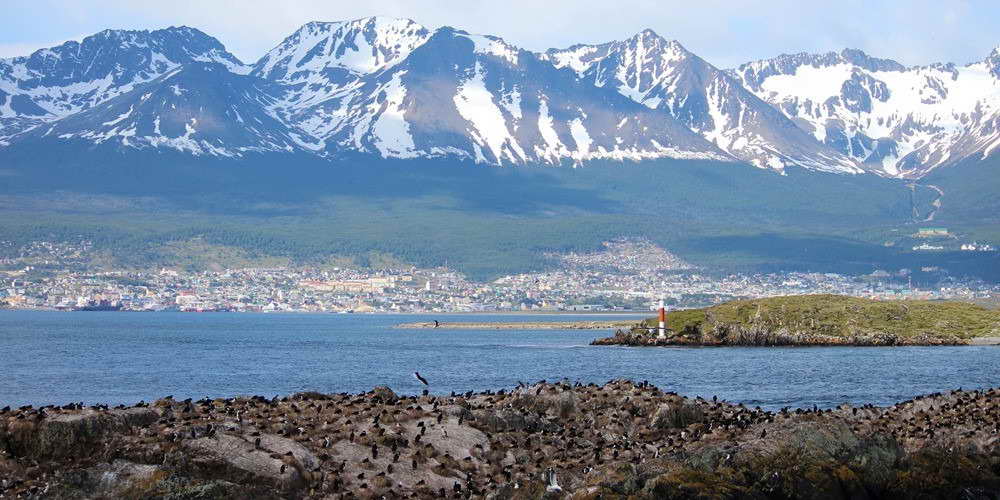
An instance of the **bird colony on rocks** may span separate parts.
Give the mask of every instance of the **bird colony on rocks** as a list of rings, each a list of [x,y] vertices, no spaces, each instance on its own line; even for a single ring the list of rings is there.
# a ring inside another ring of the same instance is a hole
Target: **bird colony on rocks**
[[[764,410],[717,399],[686,398],[643,382],[616,380],[601,386],[568,381],[519,384],[515,389],[445,395],[399,396],[384,385],[364,394],[299,393],[285,398],[256,396],[193,400],[168,397],[126,408],[74,403],[63,406],[5,408],[0,413],[0,497],[63,498],[633,498],[995,498],[1000,489],[1000,391],[995,389],[932,394],[887,407],[876,406]]]

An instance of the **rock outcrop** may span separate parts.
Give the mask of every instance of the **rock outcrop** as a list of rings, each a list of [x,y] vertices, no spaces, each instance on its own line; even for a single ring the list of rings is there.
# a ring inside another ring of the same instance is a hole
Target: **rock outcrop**
[[[110,410],[68,406],[0,410],[0,498],[113,498],[210,499],[235,498],[681,498],[995,498],[1000,492],[1000,390],[939,392],[885,408],[870,406],[768,411],[723,401],[684,397],[641,382],[615,380],[602,386],[569,382],[522,384],[515,389],[447,396],[399,396],[386,387],[362,394],[300,393],[288,398],[247,397],[196,401],[161,399],[151,407]]]
[[[6,421],[0,420],[0,445],[14,455],[31,457],[36,460],[52,459],[95,452],[96,448],[107,436],[118,433],[127,433],[136,428],[148,426],[159,418],[159,413],[153,409],[140,407],[135,408],[103,410],[85,409],[75,413],[58,413],[51,415],[44,409],[30,411],[21,418]]]
[[[655,346],[907,346],[945,346],[968,345],[970,340],[947,336],[921,335],[905,337],[885,332],[872,331],[864,332],[860,331],[851,336],[837,336],[805,331],[793,331],[786,327],[762,324],[750,324],[714,322],[703,326],[695,332],[680,333],[669,330],[661,338],[656,330],[643,327],[637,327],[627,331],[617,330],[613,336],[594,340],[590,345]]]
[[[205,437],[184,441],[184,447],[191,452],[186,459],[193,468],[217,470],[219,475],[229,478],[241,478],[245,481],[271,483],[279,490],[298,490],[319,478],[314,473],[319,464],[317,457],[302,445],[292,440],[269,434],[262,434],[256,438],[248,435],[216,434],[211,437]]]

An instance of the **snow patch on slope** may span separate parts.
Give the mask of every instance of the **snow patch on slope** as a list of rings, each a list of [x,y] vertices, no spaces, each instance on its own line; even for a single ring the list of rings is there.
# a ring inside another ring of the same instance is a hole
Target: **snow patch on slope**
[[[474,42],[475,48],[474,53],[494,56],[504,60],[512,65],[518,64],[518,50],[502,41],[501,39],[494,37],[482,35],[464,35]]]
[[[405,116],[403,103],[406,96],[406,89],[400,79],[405,72],[400,72],[395,74],[388,86],[384,91],[386,96],[382,111],[373,125],[372,132],[375,138],[375,146],[384,157],[411,158],[418,156]]]
[[[584,159],[589,152],[592,142],[593,142],[581,118],[575,118],[570,123],[570,132],[577,146],[577,150],[574,156],[578,159]]]
[[[558,134],[555,129],[553,117],[549,113],[548,104],[545,99],[540,99],[538,125],[540,134],[545,144],[544,148],[535,145],[535,153],[540,158],[554,162],[558,161],[558,159],[569,155],[569,152],[559,139]]]
[[[850,78],[854,68],[846,63],[821,68],[808,65],[804,65],[797,68],[794,74],[786,75],[775,75],[765,80],[762,85],[763,91],[782,96],[794,95],[801,99],[808,99],[819,105],[834,95],[839,95],[844,82]]]
[[[519,162],[525,160],[525,154],[510,133],[505,117],[498,107],[494,102],[493,94],[486,88],[482,66],[477,61],[473,74],[462,83],[453,99],[459,114],[470,123],[471,127],[469,131],[473,139],[478,145],[487,147],[497,161],[502,162],[505,157],[512,162]]]
[[[592,55],[598,51],[597,47],[586,45],[582,45],[563,51],[552,51],[548,56],[557,69],[567,67],[576,72],[578,76],[582,76],[585,71],[590,68],[590,63],[584,59]]]
[[[132,114],[133,110],[133,106],[130,106],[129,110],[119,116],[115,119],[107,122],[102,123],[102,125],[107,126],[114,125],[126,119]]]

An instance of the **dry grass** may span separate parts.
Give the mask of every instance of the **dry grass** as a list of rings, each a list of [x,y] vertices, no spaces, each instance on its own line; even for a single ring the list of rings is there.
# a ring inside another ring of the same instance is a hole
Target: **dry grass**
[[[657,412],[653,420],[653,427],[660,430],[673,429],[681,429],[695,423],[702,422],[706,419],[704,413],[697,405],[688,402],[681,404],[670,404],[662,406]]]

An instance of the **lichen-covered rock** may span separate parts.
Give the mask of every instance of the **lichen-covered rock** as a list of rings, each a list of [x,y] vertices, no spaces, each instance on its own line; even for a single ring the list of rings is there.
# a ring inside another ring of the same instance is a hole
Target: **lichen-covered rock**
[[[164,466],[140,464],[124,460],[116,460],[110,463],[103,462],[86,469],[70,471],[61,474],[61,482],[48,488],[47,493],[40,496],[47,498],[155,498],[163,500],[216,500],[242,498],[254,496],[250,490],[234,483],[218,480],[205,481],[176,474]]]
[[[0,420],[0,447],[13,456],[22,456],[38,460],[90,454],[95,451],[94,445],[107,435],[124,432],[132,428],[149,426],[159,418],[159,413],[151,408],[133,408],[102,411],[88,409],[80,413],[72,414],[60,414],[43,418],[41,411],[35,413],[34,417]]]
[[[398,396],[387,386],[381,385],[375,387],[372,392],[374,401],[382,403],[391,404],[399,400]]]
[[[151,486],[155,482],[169,475],[161,466],[153,465],[137,464],[122,460],[116,460],[94,476],[97,478],[96,492],[110,496],[119,495],[126,490],[142,488],[147,485]]]
[[[627,330],[617,330],[612,337],[602,338],[592,341],[590,345],[611,345],[634,346],[668,346],[691,345],[701,345],[703,342],[701,338],[689,335],[682,335],[669,330],[665,331],[664,336],[660,337],[656,331],[640,327]]]
[[[315,455],[297,442],[278,436],[265,434],[260,436],[260,446],[255,446],[256,438],[248,436],[238,436],[226,434],[216,434],[213,436],[184,441],[183,446],[192,452],[189,465],[212,472],[212,477],[237,478],[258,483],[265,481],[284,489],[300,489],[311,483],[315,479],[312,474],[319,462]]]

